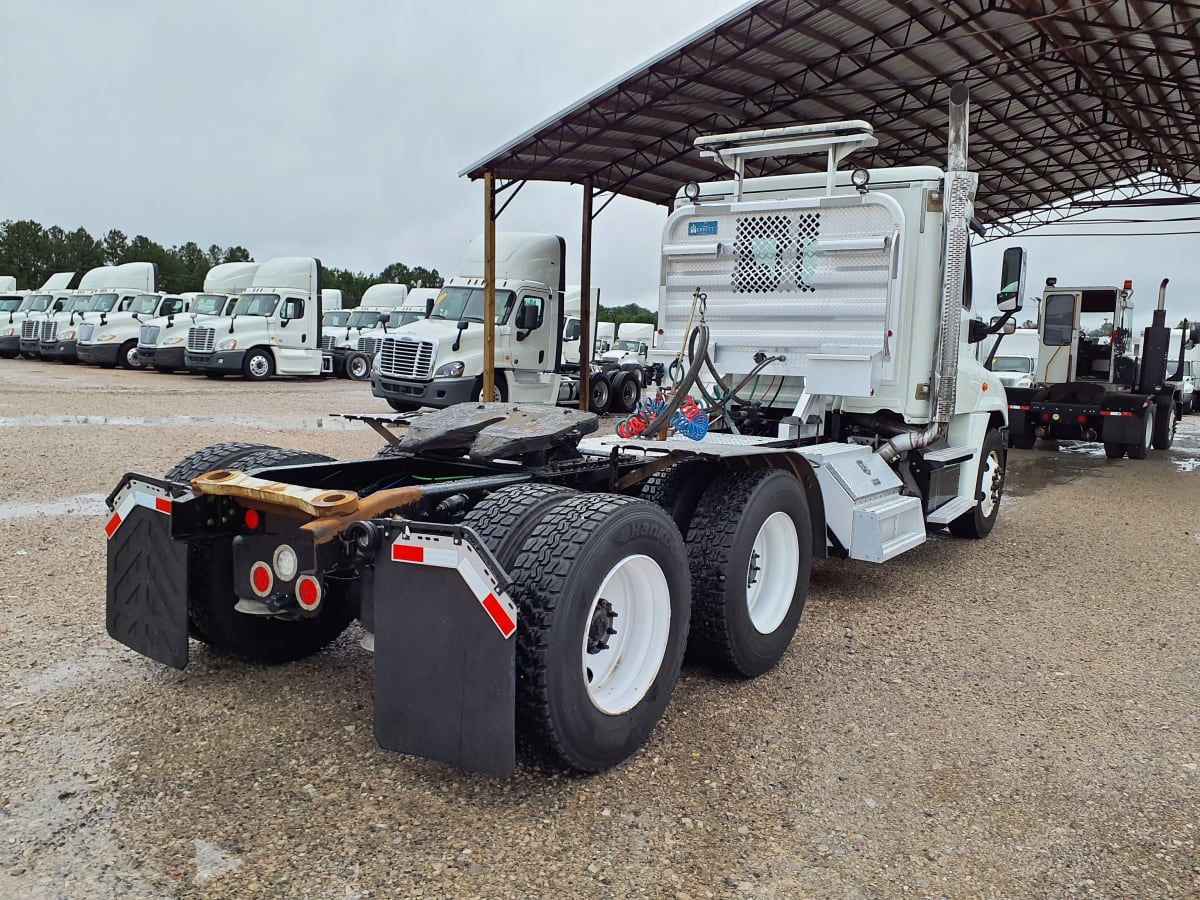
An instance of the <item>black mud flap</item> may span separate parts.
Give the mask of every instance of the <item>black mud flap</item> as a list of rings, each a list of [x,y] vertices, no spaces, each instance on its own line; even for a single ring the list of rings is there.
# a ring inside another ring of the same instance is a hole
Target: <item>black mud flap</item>
[[[477,538],[460,528],[422,524],[418,531],[390,531],[381,549],[374,585],[375,735],[381,747],[497,777],[510,776],[515,768],[515,650],[516,608],[502,588],[507,581],[501,569]]]
[[[108,634],[117,641],[146,656],[174,668],[183,669],[188,663],[187,578],[187,543],[171,538],[172,501],[149,485],[132,482],[111,499],[114,510],[106,524],[107,560],[106,620]]]

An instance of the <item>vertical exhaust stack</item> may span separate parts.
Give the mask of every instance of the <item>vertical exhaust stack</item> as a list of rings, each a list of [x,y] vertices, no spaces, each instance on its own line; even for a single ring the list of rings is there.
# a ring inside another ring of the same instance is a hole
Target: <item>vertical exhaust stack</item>
[[[1152,317],[1152,324],[1145,329],[1143,337],[1141,375],[1138,387],[1138,393],[1152,393],[1163,386],[1166,379],[1167,356],[1169,351],[1170,330],[1166,325],[1165,295],[1169,279],[1165,277],[1160,283],[1158,303]]]
[[[945,212],[943,259],[944,265],[940,306],[940,329],[933,362],[931,399],[932,407],[931,423],[922,431],[902,434],[881,446],[877,452],[888,463],[894,462],[902,452],[927,446],[935,442],[946,432],[956,404],[959,347],[966,260],[969,244],[969,231],[978,176],[968,170],[969,94],[965,83],[952,86],[949,108],[947,164],[943,185],[943,208]]]

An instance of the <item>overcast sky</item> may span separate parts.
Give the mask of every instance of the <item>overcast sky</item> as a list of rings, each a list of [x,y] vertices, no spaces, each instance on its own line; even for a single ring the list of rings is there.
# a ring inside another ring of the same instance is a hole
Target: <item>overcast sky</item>
[[[81,225],[97,236],[112,227],[170,244],[243,244],[259,260],[281,255],[316,255],[328,265],[375,273],[394,260],[454,274],[467,242],[482,230],[482,188],[456,173],[525,130],[741,4],[732,0],[506,0],[502,3],[263,0],[176,2],[125,0],[33,0],[0,6],[0,33],[5,35],[4,159],[0,167],[0,219],[28,218],[70,229]],[[1067,283],[1114,284],[1134,279],[1139,323],[1148,318],[1160,278],[1170,276],[1169,324],[1186,315],[1200,320],[1200,236],[1164,238],[1028,238],[1030,291],[1037,294],[1047,274]],[[655,303],[663,209],[619,197],[595,221],[593,274],[605,304]],[[501,229],[553,232],[568,237],[568,274],[577,273],[581,188],[531,183],[499,220]],[[977,259],[977,298],[994,296],[1002,243],[982,247]]]

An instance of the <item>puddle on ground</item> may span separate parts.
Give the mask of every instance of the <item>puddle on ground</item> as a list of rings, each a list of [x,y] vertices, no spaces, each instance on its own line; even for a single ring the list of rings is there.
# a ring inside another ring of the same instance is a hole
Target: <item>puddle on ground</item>
[[[283,430],[305,430],[315,428],[339,430],[366,429],[368,425],[333,416],[309,417],[268,417],[249,415],[169,416],[140,417],[136,416],[38,415],[22,417],[0,417],[0,428],[31,427],[112,426],[133,427],[191,427],[234,426]]]
[[[101,516],[106,514],[105,495],[99,494],[86,494],[47,502],[26,502],[0,503],[0,522],[28,518],[74,515],[89,516]]]
[[[1033,451],[1010,451],[1008,458],[1008,470],[1005,482],[1005,494],[1013,497],[1030,496],[1047,488],[1069,483],[1105,467],[1109,462],[1105,456],[1102,445],[1062,441],[1056,442],[1038,441]]]

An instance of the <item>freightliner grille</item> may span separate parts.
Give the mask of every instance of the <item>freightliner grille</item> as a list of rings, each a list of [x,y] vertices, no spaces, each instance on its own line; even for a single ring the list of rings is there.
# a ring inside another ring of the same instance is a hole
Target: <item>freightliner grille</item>
[[[379,352],[382,342],[382,338],[360,337],[358,340],[356,350],[363,352],[373,356]]]
[[[51,342],[55,340],[57,335],[57,322],[52,320],[47,320],[42,322],[41,333],[40,338],[42,342]]]
[[[78,333],[78,341],[85,344],[90,343],[92,340],[96,326],[93,324],[85,324],[80,327]]]
[[[434,361],[436,357],[436,344],[432,341],[407,338],[389,338],[382,339],[380,363],[380,370],[382,374],[394,376],[426,379],[430,378]]]
[[[39,336],[39,332],[40,320],[26,320],[22,325],[21,339],[26,340],[36,340]]]
[[[320,342],[320,349],[326,351],[330,351],[334,349],[334,337],[330,335],[322,335]]]
[[[139,346],[153,347],[156,346],[160,332],[160,326],[144,325],[139,329]]]
[[[203,353],[213,352],[215,343],[215,329],[204,327],[193,327],[188,330],[187,343],[187,350],[192,352]]]

